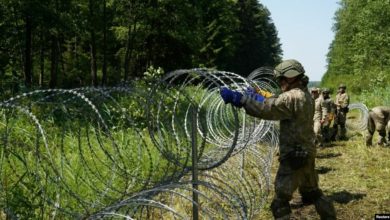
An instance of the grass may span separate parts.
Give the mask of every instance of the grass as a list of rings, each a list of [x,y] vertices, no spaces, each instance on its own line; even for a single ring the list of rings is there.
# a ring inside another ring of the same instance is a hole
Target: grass
[[[390,147],[380,147],[378,146],[369,148],[365,146],[362,137],[356,137],[352,140],[332,143],[326,147],[317,150],[316,169],[319,174],[319,183],[321,188],[327,196],[333,199],[337,215],[337,219],[374,219],[375,214],[384,213],[390,213],[390,189],[389,185],[390,179]],[[320,219],[317,214],[313,205],[301,207],[293,206],[292,219]],[[259,219],[272,219],[272,215],[268,205],[257,217]],[[293,201],[299,200],[299,195],[295,192]],[[276,171],[278,164],[275,157],[274,167],[273,171]],[[272,191],[269,199],[269,205],[272,200],[273,193]],[[273,172],[273,179],[275,176],[275,172]]]

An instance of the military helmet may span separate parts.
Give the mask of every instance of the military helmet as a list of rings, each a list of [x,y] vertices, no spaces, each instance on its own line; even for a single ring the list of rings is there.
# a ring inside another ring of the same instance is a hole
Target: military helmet
[[[309,90],[313,93],[313,92],[317,92],[316,93],[320,91],[319,88],[315,87],[313,87]]]
[[[298,61],[293,59],[289,59],[284,61],[275,67],[274,74],[276,78],[284,77],[289,78],[293,78],[300,75],[305,73],[305,71],[302,65]]]
[[[340,88],[346,89],[346,85],[344,84],[340,84],[339,87]]]
[[[327,94],[331,93],[329,92],[331,91],[327,88],[323,88],[322,91],[322,93]]]

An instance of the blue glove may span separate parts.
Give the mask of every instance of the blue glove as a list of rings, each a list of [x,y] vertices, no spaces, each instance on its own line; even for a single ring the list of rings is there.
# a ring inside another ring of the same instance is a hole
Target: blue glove
[[[226,104],[230,103],[234,106],[238,107],[242,107],[243,106],[240,102],[241,98],[242,98],[242,94],[239,92],[232,90],[229,89],[225,87],[222,87],[220,91],[220,94],[225,103]]]
[[[257,93],[253,87],[248,87],[245,93],[245,95],[258,102],[262,102],[260,103],[264,102],[265,98],[265,97],[260,94]]]

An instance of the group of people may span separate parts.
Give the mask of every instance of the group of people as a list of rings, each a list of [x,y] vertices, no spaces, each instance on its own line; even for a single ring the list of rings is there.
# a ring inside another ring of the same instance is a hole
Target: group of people
[[[326,143],[337,140],[346,140],[346,124],[347,114],[349,110],[349,97],[346,91],[346,84],[340,84],[338,90],[335,100],[334,102],[330,96],[330,90],[327,88],[320,89],[318,88],[311,88],[311,93],[312,97],[315,101],[314,118],[313,116],[314,125],[313,127],[316,139],[316,143],[318,146],[322,146]],[[331,126],[333,122],[333,126]]]
[[[321,89],[317,88],[311,88],[311,95],[315,101],[314,126],[314,131],[316,139],[316,144],[320,147],[331,141],[342,140],[346,140],[346,117],[349,110],[349,97],[347,93],[345,84],[340,84],[334,103],[329,95],[330,93],[329,89],[325,88]],[[390,106],[377,106],[369,110],[367,125],[367,130],[365,137],[366,146],[372,146],[372,140],[375,131],[377,131],[379,135],[378,145],[384,146],[390,143]],[[331,125],[333,121],[333,127]]]
[[[280,120],[279,147],[279,165],[275,180],[275,194],[270,208],[275,219],[281,220],[290,219],[291,212],[290,201],[295,190],[300,192],[303,204],[314,204],[317,212],[323,220],[329,220],[336,219],[336,212],[332,201],[323,194],[318,184],[318,176],[315,170],[316,145],[320,146],[324,143],[336,140],[346,140],[346,124],[349,102],[349,98],[344,84],[339,85],[338,92],[333,102],[330,96],[330,90],[326,88],[320,89],[312,88],[310,92],[307,87],[309,80],[302,65],[296,60],[291,59],[284,61],[275,67],[274,76],[282,91],[278,96],[265,97],[260,93],[256,93],[254,89],[250,88],[244,92],[235,91],[224,87],[220,89],[220,94],[225,103],[240,108],[244,108],[247,114],[267,120]],[[376,129],[380,136],[378,144],[386,144],[386,125],[388,129],[388,135],[390,143],[390,107],[380,106],[370,110],[367,124],[368,130],[366,137],[366,144],[371,146],[373,133]]]

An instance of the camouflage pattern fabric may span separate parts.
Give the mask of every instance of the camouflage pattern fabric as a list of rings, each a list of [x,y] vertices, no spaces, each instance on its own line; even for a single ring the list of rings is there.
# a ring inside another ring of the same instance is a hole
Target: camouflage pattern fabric
[[[337,93],[335,103],[336,107],[336,111],[335,113],[336,115],[333,128],[334,128],[334,135],[333,140],[337,135],[340,140],[346,139],[346,127],[345,127],[348,109],[349,101],[349,97],[347,93]],[[340,134],[338,135],[338,127],[340,127]]]
[[[377,131],[379,134],[379,139],[378,143],[379,145],[383,145],[387,143],[386,138],[386,126],[387,128],[389,141],[390,143],[390,107],[388,106],[379,106],[372,108],[369,113],[368,123],[367,124],[366,145],[368,146],[372,145],[372,140],[374,132]]]
[[[345,92],[343,93],[338,93],[336,96],[335,103],[336,105],[340,105],[340,108],[343,109],[347,108],[349,104],[349,97],[347,93]]]
[[[323,142],[322,129],[323,124],[328,121],[328,109],[325,105],[324,99],[323,96],[319,96],[319,97],[315,99],[314,118],[313,117],[314,123],[314,131],[316,139],[316,143],[320,145],[322,145]]]
[[[331,98],[330,97],[326,97],[328,98],[325,98],[323,104],[326,109],[327,113],[327,116],[324,121],[322,125],[322,132],[323,142],[329,142],[331,138],[330,127],[331,124],[334,119],[334,114],[335,110],[334,108],[334,104]]]
[[[275,196],[271,205],[271,209],[275,219],[289,219],[291,211],[289,203],[295,190],[298,189],[301,194],[310,195],[314,192],[321,192],[312,198],[313,201],[320,201],[320,198],[324,198],[320,189],[318,187],[318,177],[315,168],[315,161],[316,149],[314,144],[315,138],[313,128],[314,106],[314,102],[307,88],[294,88],[279,95],[279,96],[266,99],[263,103],[258,102],[244,95],[241,101],[247,113],[252,116],[268,120],[280,120],[279,153],[279,159],[280,163],[275,180]],[[285,162],[291,152],[296,151],[297,146],[307,152],[308,156],[306,162],[299,168],[294,167]],[[325,210],[318,213],[323,217],[329,217],[329,219],[336,219],[336,214],[334,210],[333,204],[331,201],[327,203],[318,203],[321,210]]]
[[[258,102],[245,95],[242,97],[241,102],[242,102],[247,114],[256,117],[268,120],[280,120],[280,134],[279,139],[280,149],[280,157],[282,158],[286,157],[288,153],[294,150],[298,145],[311,154],[315,153],[313,125],[314,107],[314,101],[311,97],[310,93],[305,88],[303,89],[296,88],[283,93],[279,96],[266,99],[264,103]]]
[[[297,188],[301,194],[318,190],[318,175],[315,170],[315,155],[310,155],[306,164],[302,168],[297,170],[293,169],[289,166],[281,162],[277,172],[275,180],[275,192],[277,196],[290,200],[292,199],[292,195]]]

